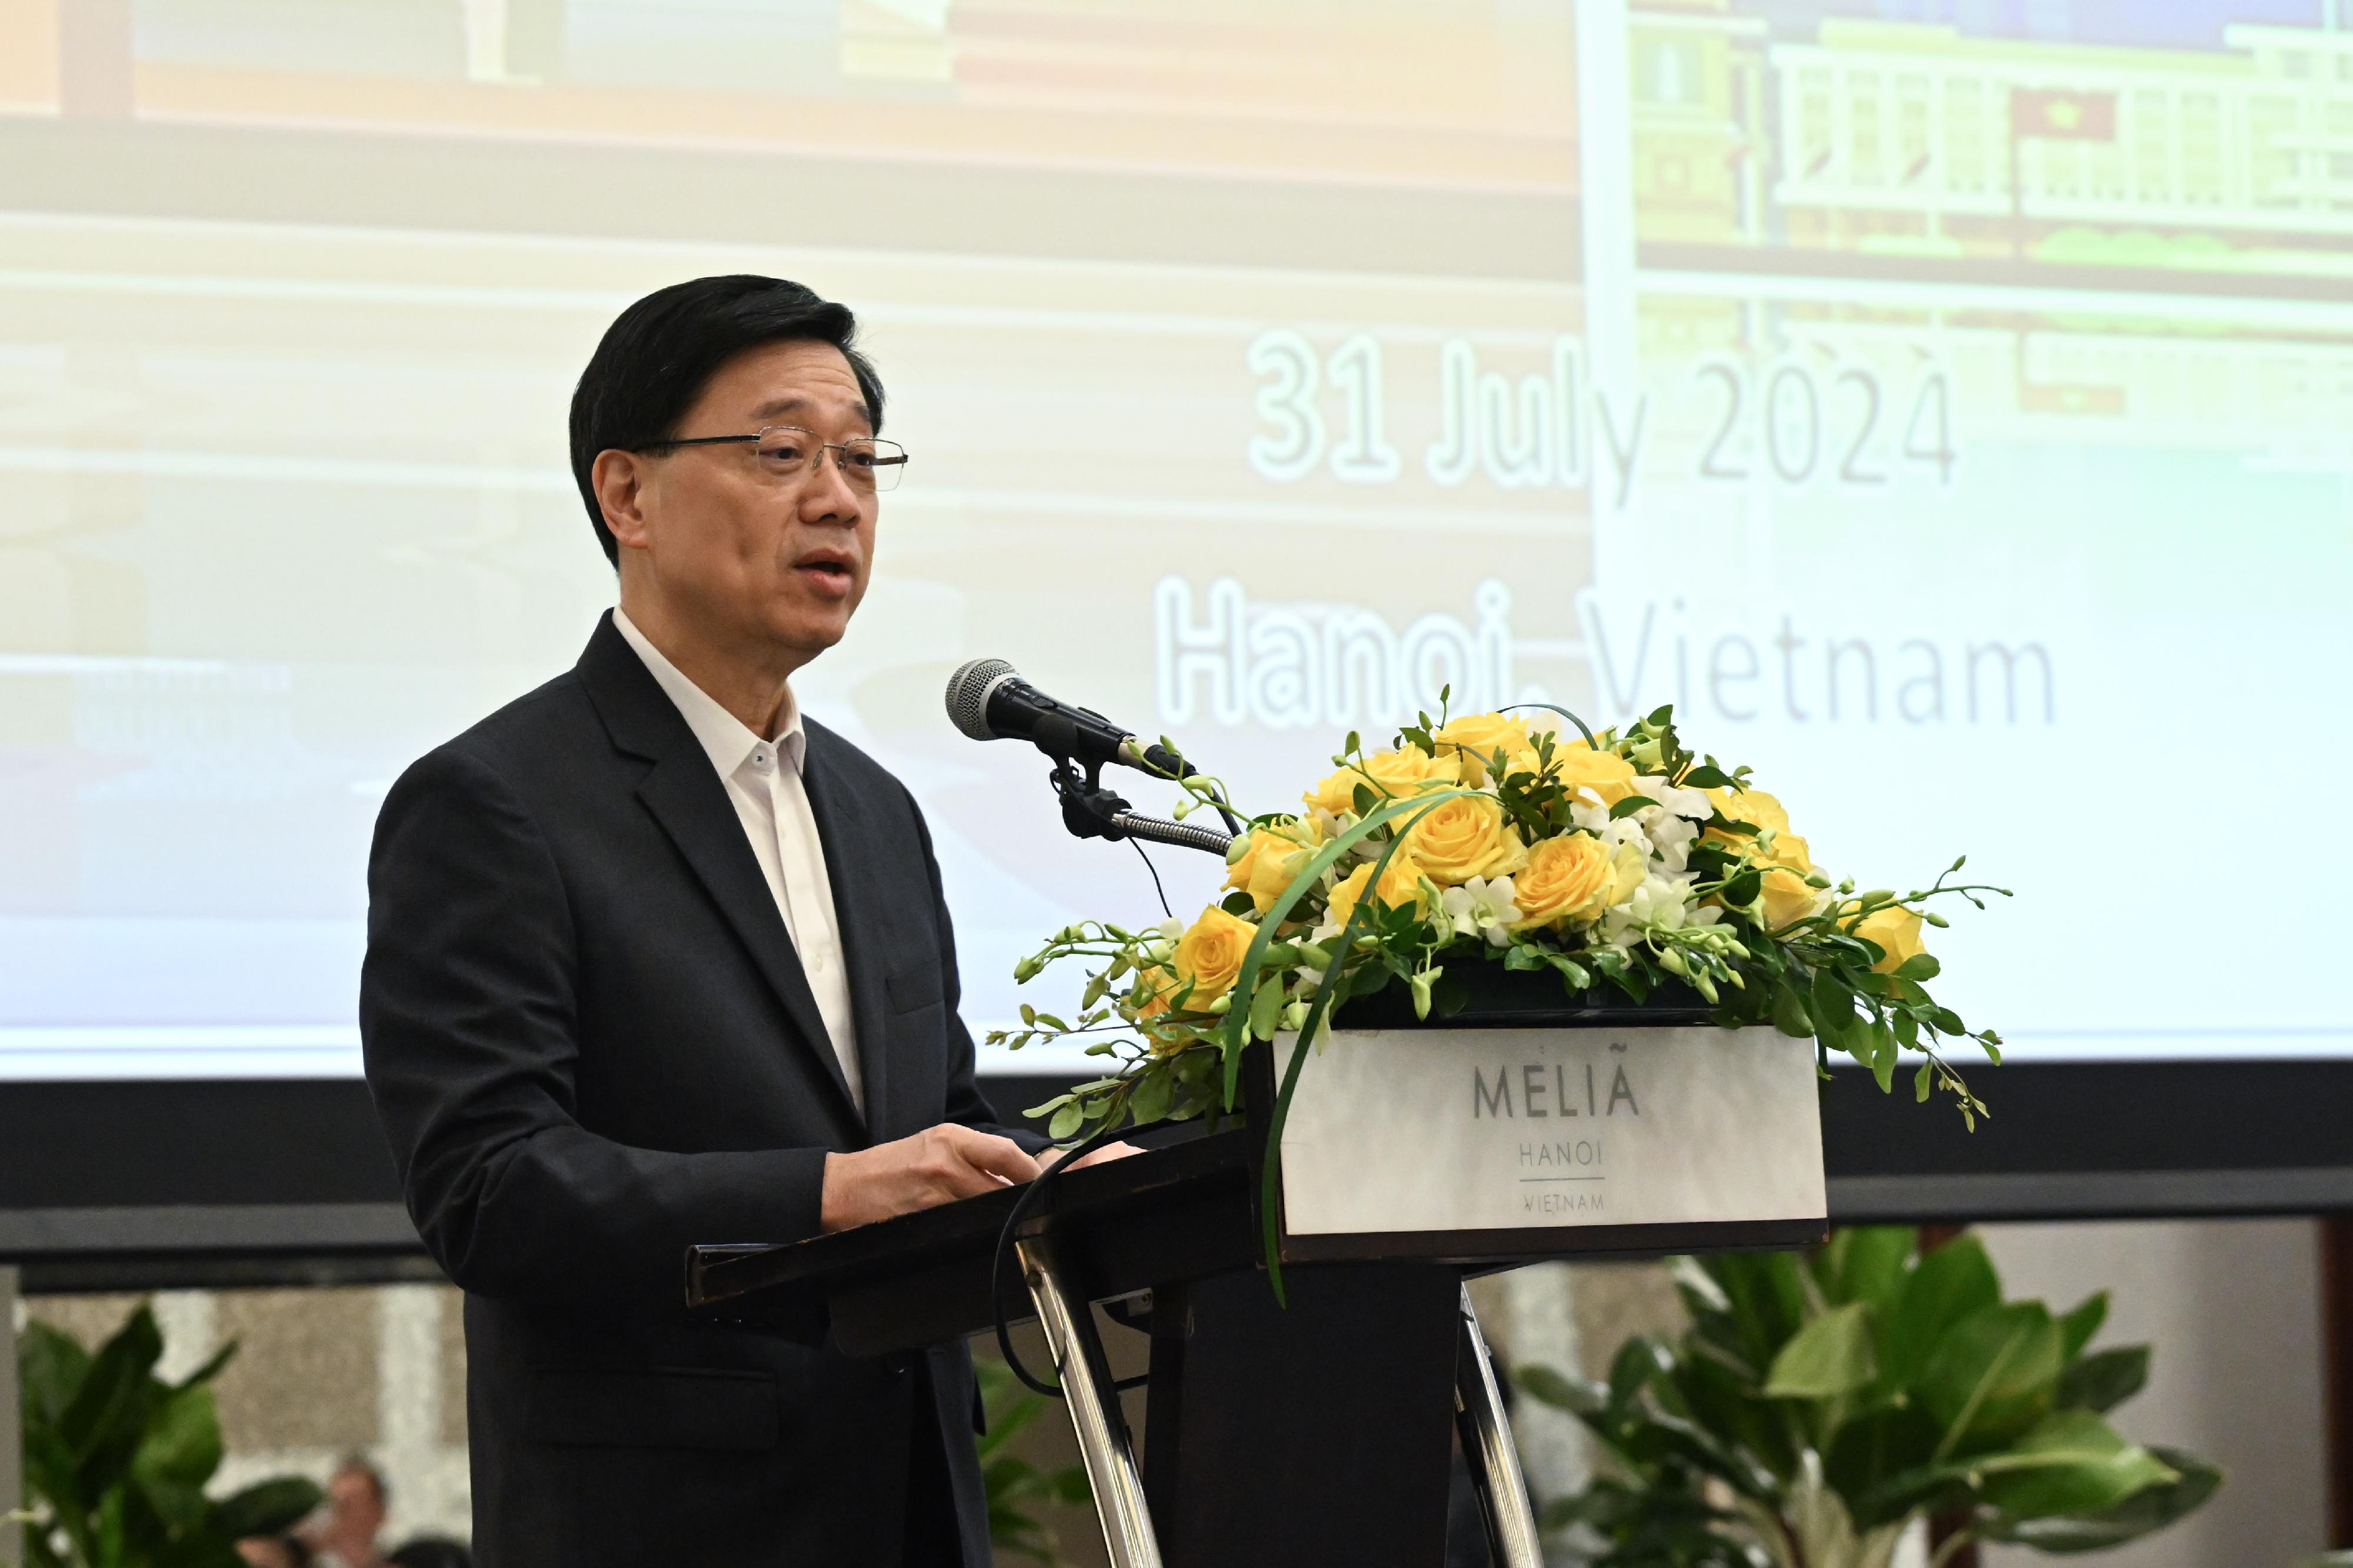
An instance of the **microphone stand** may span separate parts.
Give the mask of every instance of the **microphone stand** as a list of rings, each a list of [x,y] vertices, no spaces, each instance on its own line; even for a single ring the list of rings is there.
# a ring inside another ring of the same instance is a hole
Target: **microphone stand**
[[[1139,839],[1222,855],[1243,827],[1229,806],[1212,792],[1214,805],[1233,833],[1135,813],[1127,801],[1102,784],[1102,763],[1090,758],[1082,768],[1073,759],[1077,738],[1075,727],[1065,719],[1040,723],[1030,738],[1055,765],[1048,778],[1060,803],[1064,825],[1074,837],[1107,840]],[[990,1298],[996,1310],[995,1331],[1001,1354],[1018,1380],[1036,1393],[1054,1397],[1066,1397],[1059,1384],[1043,1382],[1026,1366],[1010,1341],[1009,1327],[1014,1311],[1007,1300],[1006,1278],[1008,1259],[1015,1256],[1025,1229],[1057,1176],[1115,1136],[1116,1126],[1108,1121],[1026,1185],[1001,1226],[992,1255]]]
[[[1103,785],[1101,762],[1089,758],[1082,774],[1073,759],[1079,752],[1077,728],[1069,719],[1057,714],[1038,723],[1030,738],[1054,765],[1049,782],[1060,801],[1064,826],[1075,837],[1113,841],[1134,838],[1223,855],[1243,826],[1229,806],[1212,792],[1213,804],[1230,831],[1226,832],[1134,812],[1129,802]],[[1186,773],[1192,772],[1180,757],[1176,763]]]
[[[1127,801],[1101,784],[1101,764],[1089,762],[1082,775],[1070,758],[1056,755],[1049,781],[1060,801],[1064,826],[1074,837],[1115,841],[1132,838],[1224,855],[1234,837],[1219,829],[1136,813]]]

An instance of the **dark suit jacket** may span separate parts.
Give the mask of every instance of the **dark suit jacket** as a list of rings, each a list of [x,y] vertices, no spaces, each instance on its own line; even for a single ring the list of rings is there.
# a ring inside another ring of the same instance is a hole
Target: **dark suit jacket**
[[[966,1563],[988,1562],[969,1358],[961,1344],[882,1360],[851,1360],[822,1346],[818,1331],[700,1322],[683,1309],[684,1255],[692,1243],[795,1240],[818,1232],[823,1159],[952,1121],[1002,1132],[976,1085],[947,912],[923,816],[902,784],[837,734],[808,723],[804,777],[822,839],[844,942],[867,1109],[855,1110],[781,917],[717,773],[683,719],[607,616],[575,668],[418,761],[388,793],[376,829],[361,1014],[366,1071],[418,1228],[432,1254],[465,1292],[476,1545],[484,1568],[898,1564],[907,1520],[951,1506]],[[953,1500],[908,1496],[909,1455],[925,1422],[937,1426]]]

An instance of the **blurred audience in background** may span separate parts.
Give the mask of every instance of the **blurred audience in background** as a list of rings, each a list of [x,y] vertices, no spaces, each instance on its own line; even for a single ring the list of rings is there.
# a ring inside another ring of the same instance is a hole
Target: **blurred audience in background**
[[[297,1529],[323,1568],[385,1568],[386,1561],[378,1545],[388,1506],[388,1487],[381,1472],[364,1458],[353,1454],[338,1466],[326,1483],[324,1504]]]
[[[297,1536],[252,1536],[237,1542],[237,1552],[249,1568],[312,1568],[313,1559],[309,1548]]]

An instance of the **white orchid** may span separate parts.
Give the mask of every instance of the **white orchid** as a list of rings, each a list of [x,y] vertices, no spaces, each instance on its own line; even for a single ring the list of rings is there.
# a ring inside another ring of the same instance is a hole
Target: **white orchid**
[[[1690,847],[1699,836],[1699,827],[1694,822],[1676,812],[1664,808],[1644,813],[1643,831],[1657,850],[1658,858],[1671,873],[1681,873],[1687,868]]]
[[[1656,802],[1674,816],[1703,823],[1714,814],[1714,804],[1703,791],[1677,786],[1660,775],[1638,774],[1633,781],[1634,790]]]
[[[1515,889],[1509,875],[1491,879],[1473,877],[1461,886],[1445,889],[1440,895],[1443,910],[1451,921],[1455,933],[1461,936],[1482,935],[1490,946],[1504,947],[1510,943],[1510,925],[1521,918],[1522,912],[1514,901]]]

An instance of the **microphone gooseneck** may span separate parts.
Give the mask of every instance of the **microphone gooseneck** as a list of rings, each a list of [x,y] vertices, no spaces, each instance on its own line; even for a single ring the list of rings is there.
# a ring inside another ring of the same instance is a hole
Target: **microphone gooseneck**
[[[1130,767],[1165,778],[1186,779],[1198,772],[1174,751],[1155,743],[1148,744],[1097,711],[1058,700],[1025,681],[1007,659],[987,658],[970,660],[950,675],[944,700],[950,721],[960,732],[976,741],[1028,740],[1055,763],[1051,782],[1063,802],[1065,824],[1078,837],[1148,839],[1220,854],[1245,827],[1213,789],[1205,792],[1229,829],[1228,833],[1134,814],[1124,801],[1101,785],[1100,772],[1105,763]]]

